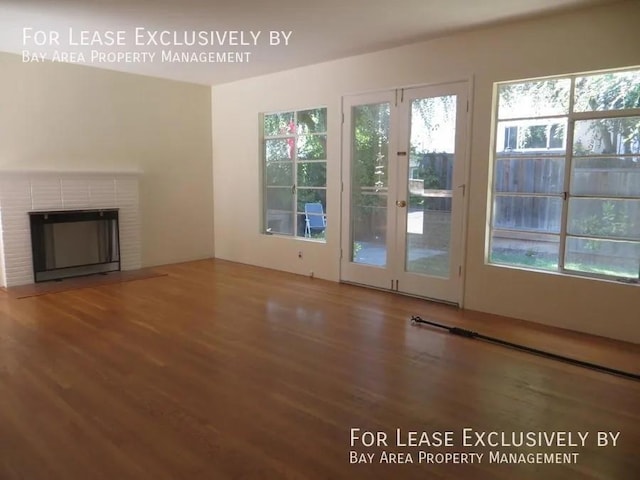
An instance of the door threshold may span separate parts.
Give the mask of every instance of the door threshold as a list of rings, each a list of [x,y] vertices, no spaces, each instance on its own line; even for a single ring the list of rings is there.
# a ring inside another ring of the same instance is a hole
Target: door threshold
[[[344,280],[340,280],[339,283],[356,286],[388,293],[398,294],[407,297],[423,300],[455,307],[460,309],[461,308],[459,303],[430,297],[413,294],[406,292],[383,288],[360,283],[349,281]]]

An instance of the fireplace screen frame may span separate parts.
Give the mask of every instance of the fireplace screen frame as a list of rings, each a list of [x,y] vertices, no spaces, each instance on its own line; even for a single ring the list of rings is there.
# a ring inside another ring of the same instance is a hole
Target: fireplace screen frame
[[[119,209],[93,209],[89,210],[37,211],[29,212],[32,254],[33,276],[36,283],[67,278],[112,272],[121,270],[120,251],[119,218]],[[50,224],[69,223],[74,222],[106,222],[107,233],[106,238],[106,244],[101,247],[107,252],[103,254],[105,260],[94,263],[76,264],[68,266],[58,267],[48,265],[47,256],[47,235],[45,231],[45,226]]]

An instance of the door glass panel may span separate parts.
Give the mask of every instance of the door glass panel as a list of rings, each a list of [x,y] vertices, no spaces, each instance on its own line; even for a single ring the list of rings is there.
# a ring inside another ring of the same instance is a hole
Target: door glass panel
[[[387,230],[388,160],[390,117],[390,104],[386,102],[375,104],[354,106],[352,111],[353,125],[352,137],[351,200],[351,228],[352,236],[350,258],[352,262],[368,265],[383,266],[387,265]]]
[[[451,215],[452,211],[452,179],[455,151],[456,95],[417,99],[412,102],[411,111],[408,193],[406,250],[405,267],[408,272],[448,278],[450,270]]]

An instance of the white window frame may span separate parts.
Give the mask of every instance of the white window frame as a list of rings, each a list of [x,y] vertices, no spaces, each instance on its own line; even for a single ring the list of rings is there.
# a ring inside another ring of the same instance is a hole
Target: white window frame
[[[565,258],[567,239],[572,236],[567,232],[569,219],[568,214],[570,200],[577,198],[589,198],[619,200],[640,200],[640,196],[624,197],[626,196],[583,195],[571,194],[570,183],[573,170],[574,155],[573,148],[575,121],[611,119],[640,116],[640,108],[632,108],[616,110],[601,110],[581,112],[574,112],[575,92],[575,83],[577,78],[587,76],[640,70],[640,66],[621,69],[615,69],[592,72],[583,72],[567,75],[535,78],[494,83],[494,116],[492,125],[491,178],[489,193],[491,200],[489,208],[489,221],[487,229],[488,240],[485,255],[485,264],[501,267],[555,274],[560,274],[636,284],[640,283],[638,279],[621,278],[611,275],[573,270],[565,268]],[[549,233],[540,233],[544,235],[558,235],[559,241],[558,268],[554,270],[491,261],[491,256],[494,230],[517,233],[527,233],[525,229],[494,228],[495,199],[501,196],[546,197],[560,197],[562,201],[562,211],[559,234]],[[549,148],[545,149],[531,148],[516,149],[519,159],[541,158],[540,151],[545,150],[544,159],[564,159],[564,167],[563,191],[559,193],[530,193],[500,192],[496,191],[496,179],[497,163],[502,157],[498,155],[499,149],[504,147],[505,133],[498,130],[500,124],[505,127],[521,125],[523,121],[536,125],[561,123],[565,120],[564,148]],[[523,117],[499,119],[499,86],[555,79],[570,79],[568,114],[558,115],[541,115],[537,117]],[[613,238],[602,235],[590,238],[607,240]],[[623,157],[623,154],[611,154],[612,157]],[[640,155],[628,154],[627,156],[640,157]],[[623,238],[615,238],[615,240],[626,240]],[[637,238],[630,241],[638,242]],[[589,237],[587,234],[579,237]]]
[[[327,124],[324,131],[303,133],[299,133],[297,129],[293,133],[274,135],[265,135],[264,126],[265,116],[277,114],[293,114],[293,124],[298,126],[298,113],[313,110],[325,110],[325,117],[328,123],[327,106],[313,106],[315,107],[273,111],[260,114],[260,145],[261,176],[260,178],[262,194],[261,222],[263,234],[281,236],[289,238],[326,243],[326,230],[323,238],[310,238],[305,236],[304,219],[305,211],[298,211],[298,194],[300,190],[323,190],[325,194],[324,216],[326,225],[327,180],[323,186],[297,186],[299,164],[324,164],[328,168],[327,151],[324,159],[298,159],[298,139],[302,136],[324,136],[328,142]],[[293,233],[271,232],[268,223],[268,215],[267,192],[270,188],[286,188],[282,186],[267,186],[266,140],[293,140],[294,147],[291,158],[292,168],[292,183],[291,188],[293,199]],[[299,235],[300,230],[303,234]]]

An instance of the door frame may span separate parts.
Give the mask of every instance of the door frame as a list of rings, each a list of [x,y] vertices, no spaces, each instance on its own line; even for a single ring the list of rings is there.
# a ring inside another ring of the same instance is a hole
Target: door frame
[[[464,296],[466,288],[468,219],[470,188],[471,159],[474,76],[443,82],[424,84],[415,84],[407,86],[387,89],[372,90],[360,93],[352,93],[343,95],[341,99],[341,120],[340,149],[341,153],[340,168],[341,195],[340,206],[340,230],[339,283],[349,283],[371,288],[392,292],[445,304],[450,304],[454,302],[394,290],[391,285],[385,286],[386,281],[375,284],[363,284],[343,279],[344,273],[343,256],[349,256],[351,252],[344,249],[348,242],[344,237],[350,234],[350,207],[351,199],[344,194],[350,192],[350,187],[345,191],[345,182],[352,181],[347,174],[347,163],[351,162],[351,146],[345,142],[350,140],[351,132],[345,132],[346,117],[344,105],[351,104],[347,99],[363,99],[361,105],[367,104],[365,99],[370,98],[372,103],[380,103],[385,95],[393,101],[392,107],[396,108],[405,90],[417,88],[443,86],[458,83],[466,84],[467,104],[465,122],[466,137],[462,143],[464,148],[460,155],[464,162],[464,168],[462,173],[464,193],[461,203],[460,248],[460,285],[457,304],[459,308],[464,308]],[[392,118],[390,127],[390,131],[396,132],[392,137],[389,143],[389,151],[397,152],[399,135],[397,131],[399,122]],[[389,196],[388,203],[392,201]]]

